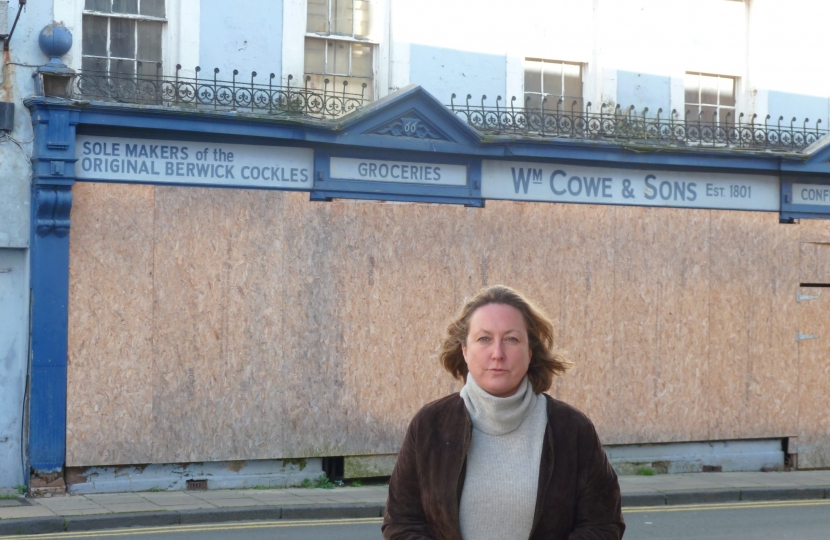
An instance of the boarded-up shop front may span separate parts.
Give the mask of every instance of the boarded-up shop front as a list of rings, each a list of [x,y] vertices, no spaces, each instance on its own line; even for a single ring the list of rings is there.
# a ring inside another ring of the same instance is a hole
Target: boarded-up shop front
[[[104,103],[82,108],[61,104],[74,118],[70,159],[75,159],[66,279],[65,464],[76,482],[87,482],[91,468],[198,463],[224,463],[395,455],[410,417],[424,404],[461,387],[438,367],[437,350],[444,326],[465,298],[487,284],[505,283],[535,298],[555,322],[557,345],[569,351],[576,369],[556,382],[549,393],[580,408],[594,421],[605,445],[775,440],[798,468],[830,467],[830,224],[819,217],[827,210],[806,191],[826,189],[826,148],[782,155],[727,148],[666,149],[635,153],[618,144],[483,136],[415,86],[337,122],[268,121],[181,111],[148,117],[145,110]],[[53,103],[32,104],[35,113],[56,115]],[[390,129],[413,121],[423,129]]]

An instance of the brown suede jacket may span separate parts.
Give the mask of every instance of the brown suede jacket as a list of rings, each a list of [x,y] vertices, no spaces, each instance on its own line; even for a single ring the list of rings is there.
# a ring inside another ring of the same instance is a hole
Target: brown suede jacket
[[[459,507],[464,481],[467,454],[472,434],[472,423],[462,398],[456,393],[426,405],[416,415],[409,426],[391,478],[382,531],[385,540],[462,540],[459,517]],[[540,465],[538,490],[530,540],[617,540],[622,538],[625,526],[621,510],[621,495],[616,475],[607,459],[593,425],[586,416],[574,408],[546,395],[548,419]]]

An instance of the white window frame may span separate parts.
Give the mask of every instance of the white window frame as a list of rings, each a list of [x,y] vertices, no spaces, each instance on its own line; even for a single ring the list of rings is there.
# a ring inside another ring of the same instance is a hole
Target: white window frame
[[[162,59],[164,76],[172,76],[176,74],[176,65],[180,64],[182,68],[179,73],[185,77],[194,77],[195,68],[199,63],[200,9],[200,0],[166,0],[165,12],[167,21],[162,31]],[[75,37],[71,49],[64,58],[67,65],[73,69],[80,70],[82,66],[82,39],[84,7],[85,0],[64,0],[54,3],[54,20],[63,21]]]
[[[160,17],[137,14],[130,14],[110,12],[102,12],[83,9],[82,16],[93,16],[109,19],[107,27],[107,44],[108,50],[111,46],[111,29],[112,19],[125,19],[139,21],[159,22],[163,23],[161,39],[162,72],[158,74],[163,76],[166,62],[164,61],[165,43],[165,35],[168,24],[167,11],[167,2],[165,2],[165,17]],[[107,65],[103,71],[109,71],[109,63],[112,59],[116,61],[121,60],[128,62],[137,62],[138,50],[138,29],[136,25],[136,30],[134,48],[134,55],[133,59],[110,56],[104,57],[92,55],[83,55],[83,47],[81,52],[82,56],[104,59]],[[142,0],[138,0],[139,5]],[[138,74],[137,67],[135,73]]]
[[[357,43],[371,46],[372,52],[372,87],[371,91],[372,101],[378,99],[380,90],[378,82],[380,42],[375,37],[379,26],[376,21],[377,16],[383,17],[385,10],[378,9],[381,0],[374,0],[371,5],[369,38],[357,38],[352,35],[335,34],[330,32],[304,32],[303,48],[303,61],[305,54],[305,38],[309,38],[350,44],[349,65],[349,72],[351,73],[352,64],[351,43]],[[351,75],[346,75],[330,73],[319,73],[309,72],[310,74],[334,77],[354,77]],[[306,74],[304,62],[303,63],[301,87],[305,85],[305,78]],[[307,29],[307,1],[305,1],[306,11],[302,28]],[[347,93],[361,94],[361,89],[347,89]],[[331,8],[331,0],[326,0],[329,7],[329,23],[332,19]],[[342,91],[342,88],[337,88],[332,85],[333,91]],[[328,58],[328,46],[325,46],[326,56]]]
[[[332,36],[306,32],[307,24],[307,0],[283,0],[282,81],[282,85],[288,85],[291,76],[290,85],[295,88],[304,86],[305,68],[305,37],[332,39],[344,36]],[[390,0],[374,0],[370,31],[370,39],[356,41],[373,45],[373,100],[379,99],[387,94],[389,89],[388,79],[389,47],[383,45],[390,43],[389,20]]]
[[[586,74],[588,68],[585,62],[551,59],[528,56],[522,59],[522,79],[521,106],[524,107],[526,97],[528,93],[540,95],[544,100],[545,95],[557,94],[550,92],[546,92],[543,87],[541,92],[528,92],[524,87],[524,83],[526,67],[526,62],[540,62],[550,64],[574,65],[580,67],[580,79],[581,95],[578,99],[582,101],[582,107],[574,110],[574,112],[584,113],[586,105],[589,101],[586,97]],[[565,78],[564,73],[560,80],[561,97],[574,97],[572,96],[565,96],[564,82]],[[563,100],[562,110],[566,112],[571,112],[570,103]],[[557,107],[557,102],[551,103],[549,100],[545,110],[555,110]],[[544,80],[544,76],[542,76],[541,84]]]
[[[686,71],[684,74],[684,92],[682,116],[686,120],[690,122],[698,121],[701,108],[706,107],[714,107],[717,112],[718,125],[726,119],[726,114],[721,111],[731,111],[731,123],[737,124],[738,120],[737,116],[739,93],[740,77],[731,75],[711,73],[695,71]],[[698,95],[698,103],[690,103],[686,101],[686,93],[685,80],[688,75],[704,76],[717,78],[718,82],[717,104],[707,104],[701,103],[701,86],[699,82],[697,91]],[[732,81],[734,105],[720,105],[720,79],[729,79]],[[713,119],[704,117],[700,121],[711,123]],[[686,116],[686,110],[690,110],[690,114]],[[695,107],[697,109],[696,113],[691,107]]]

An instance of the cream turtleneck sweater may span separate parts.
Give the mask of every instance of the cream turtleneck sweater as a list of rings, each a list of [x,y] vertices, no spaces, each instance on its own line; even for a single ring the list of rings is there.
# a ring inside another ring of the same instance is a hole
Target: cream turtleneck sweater
[[[540,461],[547,419],[545,397],[534,393],[526,376],[515,395],[505,398],[496,397],[483,390],[469,374],[460,394],[470,415],[473,425],[472,440],[468,451],[465,477],[460,506],[460,523],[463,540],[525,540],[530,534],[537,496]]]

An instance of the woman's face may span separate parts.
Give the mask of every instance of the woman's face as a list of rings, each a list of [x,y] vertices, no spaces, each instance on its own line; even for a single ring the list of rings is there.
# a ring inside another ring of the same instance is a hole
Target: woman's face
[[[527,331],[523,316],[519,310],[511,306],[503,304],[488,304],[479,308],[472,313],[466,344],[461,347],[469,371],[478,385],[490,394],[499,397],[507,397],[515,394],[523,378],[527,373],[531,357]]]

